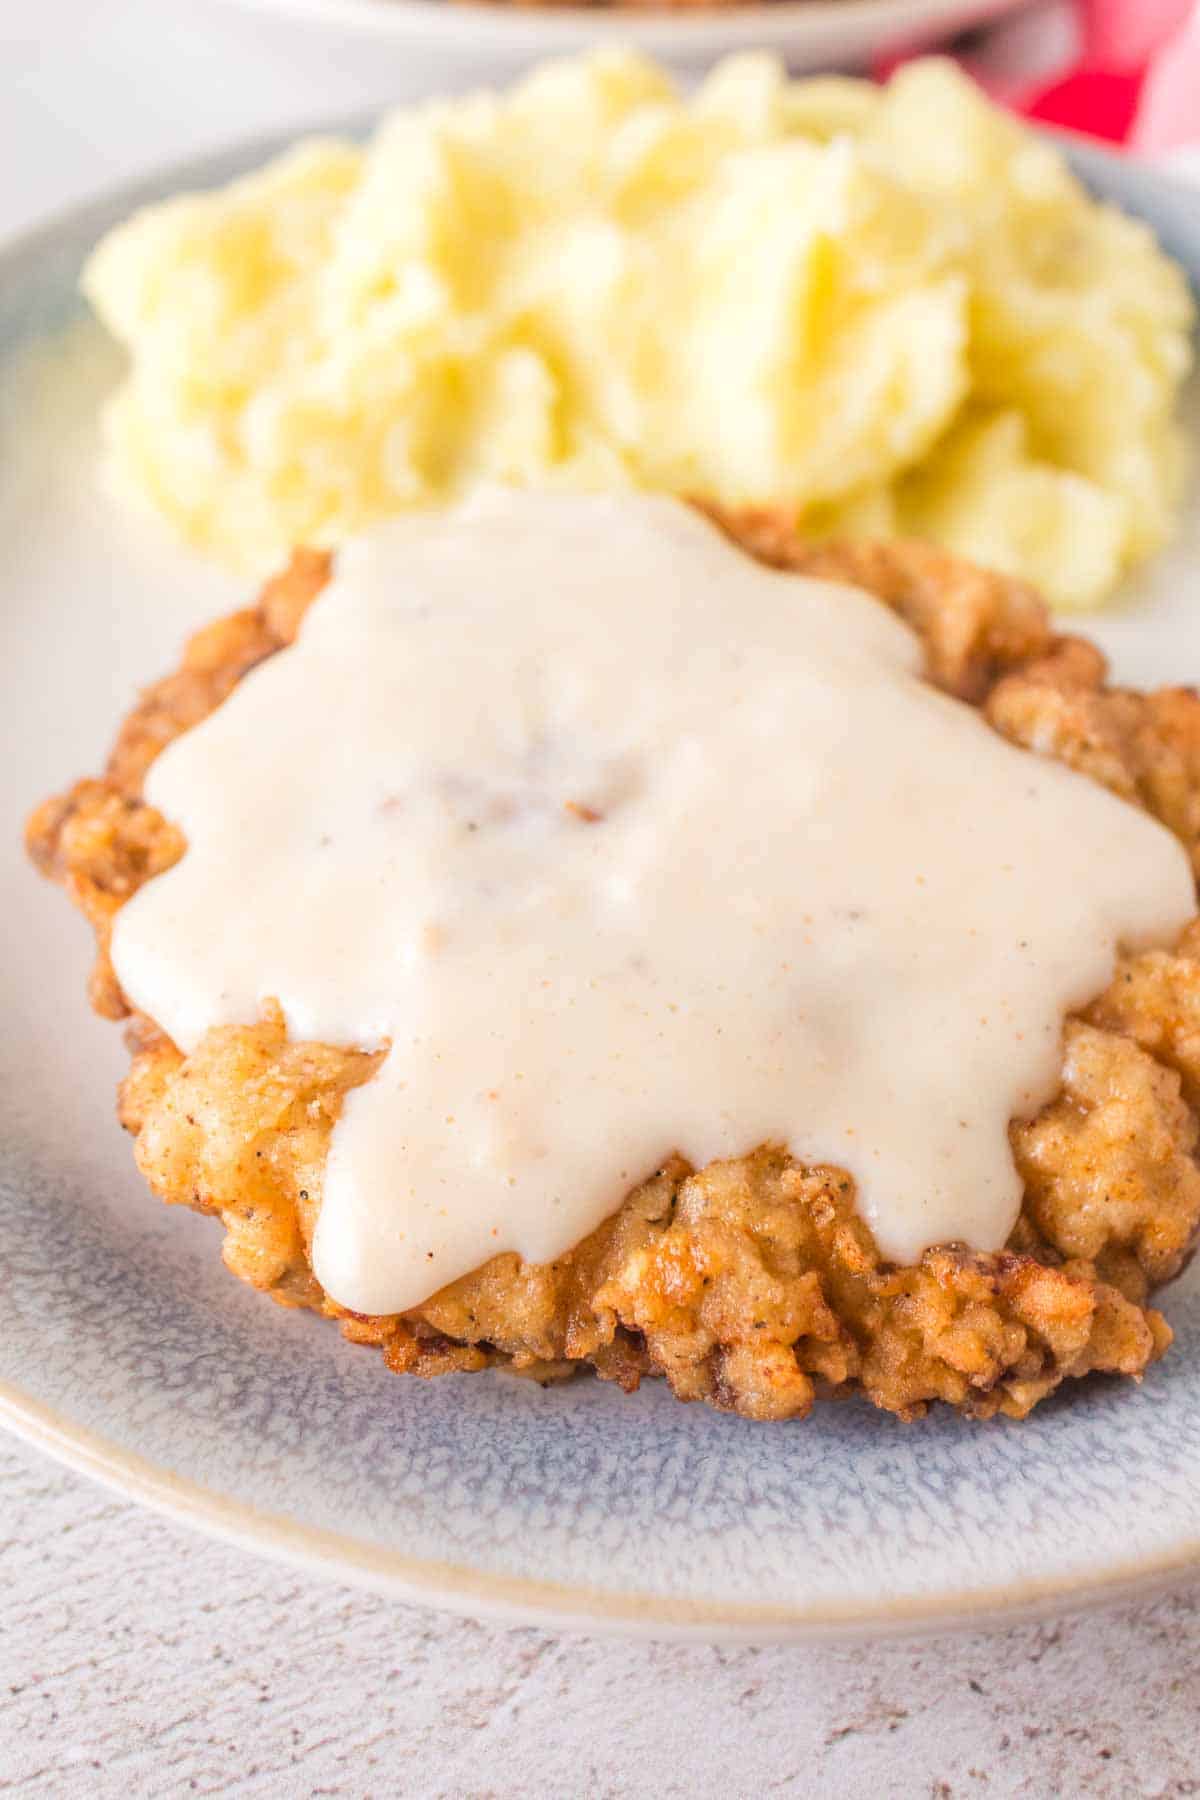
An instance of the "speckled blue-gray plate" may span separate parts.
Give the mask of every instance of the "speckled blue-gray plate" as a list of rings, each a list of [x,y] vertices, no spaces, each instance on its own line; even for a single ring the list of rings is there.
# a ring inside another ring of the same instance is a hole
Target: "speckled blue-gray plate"
[[[678,1405],[655,1383],[633,1398],[586,1379],[551,1391],[499,1375],[420,1384],[398,1380],[319,1321],[268,1306],[223,1273],[214,1225],[149,1200],[112,1116],[112,1091],[123,1062],[117,1032],[88,1015],[82,994],[88,955],[83,928],[19,861],[14,840],[31,801],[96,762],[136,684],[167,665],[192,625],[241,599],[236,583],[176,550],[157,525],[110,503],[96,480],[95,414],[117,363],[73,298],[79,261],[97,234],[136,202],[191,182],[217,180],[263,154],[263,145],[170,176],[54,225],[0,257],[0,502],[5,638],[0,693],[5,722],[0,1163],[0,1416],[34,1443],[158,1507],[263,1549],[411,1598],[518,1619],[750,1639],[979,1621],[1181,1579],[1200,1564],[1200,1283],[1184,1281],[1165,1300],[1178,1343],[1140,1389],[1096,1381],[1054,1399],[1021,1427],[935,1418],[909,1429],[860,1405],[825,1409],[801,1426],[766,1428]],[[1194,503],[1181,542],[1097,630],[1125,677],[1144,682],[1200,673],[1200,503]],[[1154,221],[1175,252],[1200,274],[1200,196],[1089,153],[1081,159],[1089,179]]]

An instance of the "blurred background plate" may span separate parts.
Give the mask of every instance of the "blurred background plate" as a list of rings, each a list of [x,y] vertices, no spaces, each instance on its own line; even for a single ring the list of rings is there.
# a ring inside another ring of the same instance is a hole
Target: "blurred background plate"
[[[613,43],[633,46],[681,62],[698,62],[734,50],[768,48],[785,55],[794,71],[861,65],[888,50],[926,45],[1026,5],[1029,0],[777,0],[773,3],[685,7],[528,5],[476,0],[240,0],[241,4],[381,38],[422,45],[462,60],[520,58]]]

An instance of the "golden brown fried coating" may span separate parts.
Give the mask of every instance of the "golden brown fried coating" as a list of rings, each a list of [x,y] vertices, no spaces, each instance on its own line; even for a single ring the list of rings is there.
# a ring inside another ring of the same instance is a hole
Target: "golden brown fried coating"
[[[1197,730],[1197,696],[1191,688],[1169,687],[1148,694],[1104,686],[1105,661],[1097,648],[1077,638],[1056,643],[1046,657],[997,682],[987,697],[984,711],[992,724],[1015,743],[1063,762],[1155,815],[1183,842],[1200,872],[1200,735]]]
[[[159,1196],[221,1217],[229,1269],[282,1303],[323,1309],[352,1340],[379,1345],[390,1368],[426,1376],[498,1363],[548,1379],[585,1363],[630,1391],[646,1374],[664,1375],[675,1393],[762,1420],[804,1416],[817,1396],[857,1392],[909,1420],[940,1399],[974,1417],[1023,1416],[1062,1381],[1097,1369],[1138,1377],[1170,1344],[1170,1331],[1146,1297],[1184,1265],[1200,1227],[1200,921],[1174,950],[1123,958],[1112,986],[1065,1029],[1062,1092],[1038,1116],[1010,1132],[1026,1199],[1007,1249],[988,1255],[944,1245],[905,1269],[884,1263],[855,1207],[853,1180],[838,1168],[800,1166],[776,1146],[696,1171],[679,1159],[652,1174],[590,1237],[551,1265],[502,1254],[400,1317],[349,1314],[324,1295],[310,1267],[329,1139],[346,1091],[370,1078],[379,1055],[289,1040],[277,1010],[254,1025],[213,1029],[187,1059],[149,1020],[136,1017],[129,1032],[133,1061],[119,1104],[141,1171]],[[773,565],[858,583],[905,617],[924,641],[931,679],[982,709],[995,728],[1033,751],[1059,758],[1159,817],[1200,861],[1200,701],[1187,689],[1147,695],[1106,687],[1104,658],[1085,642],[1057,637],[1030,590],[917,544],[806,545],[777,514],[712,514],[747,551]],[[91,999],[109,1017],[129,1015],[107,955],[111,920],[126,898],[184,853],[183,836],[140,797],[145,770],[168,741],[209,713],[252,665],[289,642],[328,574],[328,557],[302,552],[252,607],[194,637],[179,671],[150,689],[122,728],[105,774],[43,804],[28,824],[29,851],[91,919],[99,945]]]

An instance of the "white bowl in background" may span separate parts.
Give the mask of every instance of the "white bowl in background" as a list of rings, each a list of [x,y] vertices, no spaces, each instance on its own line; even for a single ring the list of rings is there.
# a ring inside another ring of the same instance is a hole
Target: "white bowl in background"
[[[678,63],[699,63],[731,51],[766,48],[784,55],[795,72],[862,66],[891,49],[927,46],[1024,5],[1029,0],[786,0],[706,6],[512,4],[512,0],[239,0],[243,5],[400,44],[424,46],[463,61],[525,59],[610,43],[631,46]]]

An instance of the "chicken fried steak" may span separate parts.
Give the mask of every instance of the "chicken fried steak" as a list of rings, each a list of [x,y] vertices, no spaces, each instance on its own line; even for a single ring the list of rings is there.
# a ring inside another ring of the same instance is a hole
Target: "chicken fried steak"
[[[184,856],[183,833],[142,798],[145,773],[166,746],[216,709],[250,670],[290,643],[330,571],[327,557],[302,551],[252,606],[192,638],[179,670],[149,689],[122,728],[104,774],[42,804],[27,827],[31,856],[89,918],[99,945],[90,991],[97,1012],[129,1022],[132,1065],[118,1102],[141,1171],[159,1197],[220,1217],[229,1270],[283,1304],[322,1310],[354,1341],[380,1346],[389,1368],[424,1376],[500,1365],[548,1379],[585,1364],[631,1391],[645,1375],[664,1375],[675,1394],[765,1421],[805,1416],[816,1398],[856,1392],[907,1420],[941,1399],[972,1417],[1022,1417],[1064,1380],[1097,1370],[1137,1377],[1168,1348],[1172,1333],[1148,1297],[1183,1268],[1200,1225],[1200,1177],[1195,1160],[1200,1102],[1200,921],[1173,948],[1123,956],[1111,985],[1063,1028],[1061,1092],[1009,1134],[1024,1198],[1007,1246],[992,1253],[938,1245],[907,1267],[884,1260],[856,1204],[855,1180],[840,1167],[804,1165],[772,1144],[695,1169],[676,1156],[641,1181],[601,1225],[566,1254],[542,1264],[501,1253],[403,1313],[369,1316],[336,1304],[315,1279],[311,1257],[331,1136],[348,1093],[370,1080],[386,1053],[290,1040],[277,1007],[255,1023],[214,1026],[185,1056],[154,1020],[131,1009],[108,956],[113,920],[135,892]],[[1070,766],[1163,822],[1200,869],[1200,700],[1183,688],[1143,694],[1107,686],[1103,656],[1083,640],[1057,636],[1032,592],[917,544],[808,545],[772,514],[725,513],[716,522],[745,551],[769,566],[850,582],[878,597],[919,634],[931,682],[974,707],[1009,741]]]

